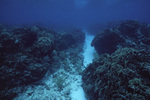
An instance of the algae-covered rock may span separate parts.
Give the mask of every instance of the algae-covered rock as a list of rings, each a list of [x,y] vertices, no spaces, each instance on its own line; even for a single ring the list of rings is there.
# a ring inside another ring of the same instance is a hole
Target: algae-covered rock
[[[76,30],[69,31],[63,34],[60,34],[60,38],[59,36],[58,40],[56,40],[55,47],[56,45],[56,50],[66,50],[66,49],[78,47],[78,45],[83,44],[85,39],[85,35],[81,30],[75,29]]]
[[[150,91],[149,93],[150,87],[150,39],[150,30],[149,25],[148,25],[144,23],[137,22],[139,21],[128,20],[113,28],[107,29],[96,35],[91,45],[95,48],[97,52],[100,56],[98,60],[95,61],[87,67],[83,73],[83,87],[86,93],[89,100],[149,100],[150,98]]]
[[[1,59],[0,66],[0,92],[0,99],[9,99],[14,97],[17,93],[15,88],[22,85],[26,85],[37,81],[41,79],[45,74],[47,72],[47,68],[48,66],[47,62],[44,62],[44,58],[40,53],[36,53],[38,54],[36,56],[35,53],[31,53],[34,51],[34,46],[38,40],[37,33],[38,35],[39,30],[34,28],[34,31],[32,28],[28,27],[29,28],[23,27],[21,28],[11,28],[1,29],[0,38],[0,61]],[[38,50],[34,52],[40,52]]]
[[[101,32],[95,36],[94,40],[93,40],[91,45],[94,46],[94,47],[99,54],[107,53],[111,54],[116,50],[121,47],[130,47],[134,48],[141,49],[146,46],[150,47],[150,29],[149,25],[145,24],[146,23],[141,23],[137,21],[132,20],[128,20],[113,28],[107,29]]]
[[[52,73],[56,71],[61,67],[68,69],[68,61],[60,61],[65,58],[63,57],[68,57],[66,50],[70,48],[76,48],[82,46],[83,46],[84,38],[84,34],[81,30],[79,31],[75,30],[70,33],[63,34],[59,34],[55,31],[40,27],[36,26],[13,27],[0,26],[0,79],[0,99],[5,100],[9,100],[14,98],[18,93],[22,92],[24,88],[23,87],[27,85],[32,84],[40,80],[44,77],[48,70]],[[61,66],[60,66],[62,62],[63,62],[67,65]],[[73,55],[78,56],[75,54],[71,54],[69,55],[75,56]],[[77,50],[77,54],[81,51]],[[73,60],[76,57],[72,57]],[[61,85],[57,86],[61,88]],[[63,58],[58,58],[61,57]]]
[[[54,49],[54,42],[51,38],[45,37],[40,37],[37,41],[35,45],[36,52],[37,50],[38,52],[37,53],[41,55],[39,56],[43,56],[50,55]]]
[[[117,28],[121,33],[123,35],[130,37],[135,37],[133,38],[137,37],[138,33],[138,29],[143,25],[139,25],[141,24],[137,21],[129,20],[126,21],[120,24]]]
[[[100,56],[99,60],[94,62],[87,67],[84,71],[82,77],[83,75],[83,87],[87,96],[90,100],[138,100],[149,100],[150,98],[150,92],[149,94],[150,86],[150,72],[149,74],[150,68],[149,69],[150,63],[150,52],[143,50],[139,50],[131,48],[121,48],[116,51],[110,55],[108,54],[104,54]]]
[[[102,33],[97,35],[92,42],[92,44],[91,45],[95,47],[96,51],[100,54],[107,53],[111,54],[112,53],[122,44],[126,41],[119,35],[118,31],[116,31],[112,29],[107,29],[109,30],[106,30]]]

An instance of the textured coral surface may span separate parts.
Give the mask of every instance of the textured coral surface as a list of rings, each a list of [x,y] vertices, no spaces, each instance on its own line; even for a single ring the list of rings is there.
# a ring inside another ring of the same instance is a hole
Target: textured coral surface
[[[10,99],[14,98],[17,94],[24,90],[24,87],[27,85],[32,84],[42,79],[48,71],[52,74],[61,68],[59,60],[65,59],[64,62],[66,61],[66,66],[64,66],[65,69],[69,69],[67,63],[68,65],[68,61],[63,57],[68,57],[64,54],[68,51],[65,51],[71,48],[75,48],[79,47],[78,53],[82,52],[82,48],[84,40],[85,37],[83,32],[81,30],[75,29],[70,31],[66,31],[66,33],[64,34],[55,32],[55,31],[40,27],[36,26],[32,26],[16,27],[11,26],[7,27],[8,26],[1,25],[0,28],[0,77],[0,99]],[[62,80],[60,80],[60,84],[58,81],[55,82],[59,84],[58,86],[61,90],[61,85]],[[73,51],[72,55],[77,52]],[[75,59],[77,58],[73,57],[75,64]],[[61,57],[63,58],[58,58]]]
[[[99,59],[97,60],[96,60],[85,69],[82,75],[83,81],[83,87],[87,96],[90,100],[149,100],[150,98],[150,45],[148,41],[150,40],[150,32],[149,25],[135,21],[130,20],[122,23],[119,25],[113,28],[109,29],[107,29],[96,35],[92,43],[92,46],[94,46],[99,55]]]

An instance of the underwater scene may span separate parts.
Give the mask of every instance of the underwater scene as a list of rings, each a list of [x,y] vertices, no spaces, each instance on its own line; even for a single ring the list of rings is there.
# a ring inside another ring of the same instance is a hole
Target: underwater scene
[[[150,0],[0,0],[0,100],[150,100]]]

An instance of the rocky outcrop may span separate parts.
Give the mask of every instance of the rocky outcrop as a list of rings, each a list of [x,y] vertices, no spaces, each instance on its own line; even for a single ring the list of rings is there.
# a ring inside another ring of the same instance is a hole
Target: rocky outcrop
[[[150,85],[149,87],[150,81],[150,52],[147,52],[130,48],[121,48],[123,49],[119,49],[110,55],[108,54],[102,54],[99,59],[99,60],[90,64],[88,68],[86,68],[82,75],[83,77],[83,87],[87,96],[90,100],[117,100],[115,99],[122,100],[149,100],[150,98]]]
[[[26,85],[39,80],[44,76],[47,71],[48,67],[48,62],[44,62],[44,59],[45,55],[41,54],[43,47],[38,45],[39,41],[38,42],[39,39],[38,34],[44,30],[42,28],[41,31],[38,27],[34,26],[34,27],[12,28],[8,28],[1,30],[0,39],[0,46],[1,44],[0,51],[0,60],[1,58],[0,67],[0,88],[1,92],[0,93],[0,97],[3,99],[10,99],[17,95],[16,90],[14,87],[18,87],[18,89],[20,85]],[[44,52],[46,55],[50,55],[50,52],[48,52],[53,50],[52,49],[47,47],[48,50],[45,52]],[[46,45],[44,44],[43,44],[44,46]],[[35,49],[39,48],[38,49],[38,50]]]
[[[149,100],[150,98],[150,46],[149,42],[150,38],[150,29],[149,25],[137,22],[138,21],[127,21],[117,26],[117,27],[105,30],[96,36],[92,42],[92,46],[94,46],[99,55],[99,59],[95,61],[86,68],[82,74],[83,80],[83,87],[89,100],[143,100]]]
[[[72,33],[66,33],[65,35],[61,34],[58,34],[57,32],[43,28],[35,26],[27,27],[6,27],[1,25],[0,28],[0,62],[0,92],[0,99],[11,99],[16,96],[19,92],[23,91],[23,86],[26,85],[36,82],[43,78],[48,70],[55,71],[57,70],[55,66],[53,69],[52,63],[53,59],[57,56],[59,57],[59,55],[52,56],[54,51],[59,54],[59,52],[73,47],[75,48],[77,47],[84,42],[84,33],[80,31],[82,30],[76,31],[72,31]],[[80,41],[75,41],[75,40],[79,40]]]
[[[77,29],[76,29],[69,31],[62,33],[64,34],[59,34],[61,35],[58,39],[57,41],[56,39],[56,45],[55,43],[56,50],[60,50],[58,51],[62,50],[66,50],[70,48],[74,48],[82,44],[82,42],[83,44],[85,39],[85,35],[81,30]]]
[[[94,47],[99,54],[107,53],[111,54],[112,53],[116,50],[121,47],[133,47],[138,49],[141,48],[145,47],[145,45],[150,45],[150,26],[146,24],[137,22],[137,21],[128,20],[128,21],[122,23],[114,28],[107,29],[96,35],[91,45],[94,46]]]

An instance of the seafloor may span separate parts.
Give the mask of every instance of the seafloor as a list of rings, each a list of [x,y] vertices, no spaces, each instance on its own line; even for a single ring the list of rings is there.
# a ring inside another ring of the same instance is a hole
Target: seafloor
[[[87,100],[150,100],[150,25],[136,21],[132,20],[128,20],[121,23],[111,28],[99,31],[97,35],[93,36],[88,34],[88,31],[83,30],[74,28],[67,30],[64,29],[63,31],[49,29],[38,26],[16,26],[0,25],[0,93],[0,100]]]

